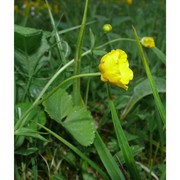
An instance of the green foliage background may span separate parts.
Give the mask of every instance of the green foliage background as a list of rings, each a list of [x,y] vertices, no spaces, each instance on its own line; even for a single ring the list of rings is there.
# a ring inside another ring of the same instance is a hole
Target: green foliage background
[[[81,74],[88,73],[98,72],[98,65],[101,57],[112,49],[122,48],[127,54],[130,66],[134,73],[134,79],[130,82],[128,91],[119,88],[111,85],[111,92],[115,106],[127,139],[131,148],[140,173],[141,179],[165,179],[166,175],[166,137],[164,128],[153,98],[152,91],[148,82],[145,70],[140,56],[132,29],[132,25],[136,28],[139,38],[146,36],[150,36],[154,37],[157,49],[143,49],[148,62],[158,90],[161,99],[164,105],[166,100],[165,94],[166,90],[166,66],[164,62],[166,51],[166,11],[165,0],[136,0],[130,5],[124,0],[89,0],[87,15],[87,21],[82,48],[82,53],[87,53],[82,57]],[[119,148],[112,122],[105,84],[97,77],[85,77],[81,79],[81,95],[87,109],[73,107],[71,100],[72,86],[72,80],[65,83],[57,96],[48,99],[34,108],[27,118],[26,123],[15,131],[15,179],[103,179],[101,174],[96,171],[81,157],[41,127],[38,124],[45,126],[55,133],[62,137],[72,144],[86,156],[98,165],[101,169],[107,173],[99,157],[96,149],[93,144],[95,133],[80,136],[77,134],[87,126],[87,130],[91,128],[95,131],[94,125],[88,123],[83,125],[81,122],[76,122],[77,129],[70,123],[76,115],[74,112],[77,111],[77,117],[86,119],[89,122],[93,121],[106,146],[118,164],[119,168],[129,177],[122,152]],[[26,0],[24,1],[15,1],[15,29],[15,65],[14,69],[15,77],[15,85],[14,89],[15,95],[15,127],[18,127],[17,123],[24,113],[35,101],[45,86],[57,71],[70,62],[74,57],[79,30],[83,15],[85,1],[79,0],[56,1],[56,0],[49,1],[50,7],[56,28],[61,38],[61,44],[63,49],[64,61],[62,61],[62,57],[56,42],[56,34],[53,29],[46,2],[41,0],[34,1]],[[63,81],[73,75],[73,66],[68,66],[55,80],[48,88],[44,95],[47,95]],[[102,30],[102,26],[107,23],[111,24],[113,28],[106,36]],[[56,106],[59,114],[55,118],[56,112]],[[110,41],[123,38],[112,43]]]

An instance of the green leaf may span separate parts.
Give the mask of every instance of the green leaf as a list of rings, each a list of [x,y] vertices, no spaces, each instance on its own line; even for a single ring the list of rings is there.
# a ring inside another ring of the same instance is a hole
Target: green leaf
[[[45,125],[46,121],[46,119],[44,111],[41,110],[40,107],[36,107],[36,109],[33,109],[29,115],[28,118],[28,122],[30,123],[26,124],[30,129],[34,130],[38,130],[39,126],[36,124],[39,123],[43,125]],[[25,103],[20,103],[15,106],[15,124],[18,120],[26,111],[32,104],[33,103],[27,102],[23,102]]]
[[[20,136],[24,136],[31,137],[39,139],[43,141],[47,141],[44,137],[39,134],[39,132],[29,128],[21,128],[15,131],[15,135]]]
[[[94,33],[93,33],[91,28],[89,29],[90,37],[90,45],[91,49],[94,47],[95,43],[95,37]]]
[[[110,88],[109,84],[106,84],[107,92],[109,101],[109,105],[111,112],[112,120],[114,127],[115,132],[117,139],[119,148],[121,149],[124,157],[127,168],[130,174],[131,179],[136,180],[136,179],[140,179],[140,174],[137,168],[132,151],[129,144],[126,136],[123,129],[119,118],[114,104],[112,98],[110,90]]]
[[[14,145],[15,149],[20,147],[24,142],[25,138],[24,136],[16,136],[14,139]]]
[[[29,147],[31,148],[23,149],[22,149],[15,151],[15,154],[27,156],[34,153],[38,151],[38,148],[36,147]]]
[[[41,43],[41,39],[43,34],[42,31],[42,30],[31,28],[20,26],[15,24],[14,29],[15,35],[14,33],[15,41],[15,48],[16,48],[28,53],[29,54],[31,54],[36,51],[39,47]]]
[[[166,57],[164,53],[159,49],[156,47],[155,47],[151,49],[153,50],[153,51],[164,64],[166,64]]]
[[[14,52],[15,58],[15,63],[16,69],[20,70],[19,71],[24,73],[30,77],[36,73],[45,63],[49,60],[50,56],[45,56],[44,53],[49,49],[49,45],[45,36],[42,30],[15,25],[14,30],[15,36],[14,34],[15,40],[15,54]]]
[[[93,50],[93,52],[92,50],[93,54],[100,56],[102,56],[108,52],[104,50]]]
[[[144,67],[144,68],[146,72],[146,74],[150,83],[150,85],[152,89],[153,94],[155,102],[157,108],[162,121],[164,125],[164,129],[166,125],[166,114],[164,104],[163,104],[161,99],[158,93],[156,85],[152,76],[152,74],[147,60],[144,53],[141,43],[140,43],[138,35],[134,27],[132,27],[133,29],[134,35],[136,39],[137,44],[139,51]]]
[[[71,96],[67,94],[65,90],[59,89],[52,95],[46,100],[43,103],[45,110],[49,115],[51,118],[55,120],[63,126],[81,145],[86,146],[87,146],[93,143],[95,135],[95,126],[93,122],[93,120],[89,112],[84,108],[78,106],[73,106],[72,98]]]
[[[72,97],[66,93],[66,91],[62,89],[60,89],[57,91],[52,95],[45,101],[43,103],[45,110],[53,120],[56,120],[59,124],[61,120],[67,116],[72,109],[73,108]]]
[[[15,53],[14,51],[15,59],[15,65],[16,67],[19,71],[24,73],[28,75],[28,76],[32,76],[34,74],[49,60],[50,56],[45,56],[44,53],[49,49],[49,45],[44,35],[40,38],[42,39],[37,39],[39,40],[39,44],[34,51],[29,54],[28,51],[32,51],[27,48],[30,48],[31,50],[31,47],[28,47],[27,43],[24,39],[24,43],[21,42],[22,45],[23,43],[23,47],[27,46],[26,47],[25,49],[21,47],[15,45]]]
[[[79,107],[74,107],[70,113],[68,115],[66,119],[62,124],[71,134],[81,145],[86,146],[87,146],[93,143],[95,136],[95,128],[93,120],[90,114],[85,108]]]
[[[105,145],[102,139],[101,140],[101,136],[97,133],[99,132],[96,132],[96,137],[94,143],[95,147],[100,158],[109,175],[111,178],[112,179],[119,179],[124,180],[125,178],[122,172],[121,173],[121,169],[119,168],[117,163]]]
[[[152,89],[149,83],[149,80],[146,78],[135,86],[133,94],[125,108],[121,115],[121,119],[124,119],[126,116],[138,101],[139,101],[144,97],[153,93],[152,90]],[[165,80],[161,78],[153,77],[157,88],[157,90],[159,93],[163,93],[166,92],[166,84]]]
[[[130,147],[132,151],[134,157],[139,154],[144,150],[144,147],[137,145],[132,146]],[[122,151],[120,151],[116,153],[116,155],[123,165],[125,162],[125,161]]]

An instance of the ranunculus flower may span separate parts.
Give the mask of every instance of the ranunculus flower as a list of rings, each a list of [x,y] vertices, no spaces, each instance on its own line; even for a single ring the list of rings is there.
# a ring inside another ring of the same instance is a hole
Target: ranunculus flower
[[[141,42],[141,43],[144,47],[151,48],[155,47],[155,45],[154,38],[152,37],[143,37],[140,42]]]
[[[127,55],[124,51],[120,49],[115,49],[117,50],[113,50],[105,55],[101,58],[99,66],[98,66],[101,73],[101,80],[105,82],[109,82],[110,83],[118,86],[126,90],[128,90],[128,86],[129,81],[133,79],[133,71],[129,68],[129,64],[127,59]]]

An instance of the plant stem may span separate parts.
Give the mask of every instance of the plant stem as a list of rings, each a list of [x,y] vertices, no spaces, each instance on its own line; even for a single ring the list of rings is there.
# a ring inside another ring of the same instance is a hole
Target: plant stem
[[[62,40],[56,27],[53,16],[50,9],[49,5],[48,0],[45,0],[45,1],[47,5],[50,18],[53,29],[55,33],[56,43],[57,43],[58,51],[62,61],[63,65],[65,65],[65,59],[64,50],[62,44]]]
[[[161,118],[165,127],[166,124],[166,116],[165,109],[159,96],[155,83],[150,70],[148,63],[144,54],[143,49],[141,45],[136,31],[134,27],[132,27],[133,29],[136,40],[140,53],[144,66],[149,82],[152,89],[153,94],[156,105]]]
[[[77,43],[75,54],[74,63],[74,75],[78,75],[80,73],[81,63],[81,51],[83,39],[85,29],[86,21],[87,12],[88,6],[88,0],[86,0],[84,11],[82,22],[78,38]],[[79,99],[81,99],[80,92],[80,79],[75,79],[73,85],[73,100],[75,105],[80,105],[81,100]]]

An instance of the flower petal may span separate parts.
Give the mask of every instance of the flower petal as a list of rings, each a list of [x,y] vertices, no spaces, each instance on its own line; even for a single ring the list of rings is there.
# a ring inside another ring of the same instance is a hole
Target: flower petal
[[[126,90],[128,89],[128,87],[129,81],[133,79],[133,71],[129,68],[129,64],[127,59],[127,55],[123,50],[119,49],[115,50],[113,50],[105,55],[101,58],[99,66],[98,66],[101,73],[101,80],[118,86]]]

